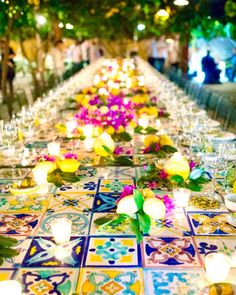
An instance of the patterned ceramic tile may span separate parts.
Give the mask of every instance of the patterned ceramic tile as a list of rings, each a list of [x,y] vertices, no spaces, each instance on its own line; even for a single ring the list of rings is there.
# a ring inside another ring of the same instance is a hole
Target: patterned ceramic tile
[[[227,223],[226,218],[226,213],[189,213],[188,215],[195,235],[236,235],[236,228]]]
[[[8,258],[4,259],[4,262],[1,266],[1,268],[11,268],[19,266],[22,262],[25,255],[32,240],[31,238],[25,237],[15,236],[14,238],[18,240],[18,242],[16,246],[13,248],[16,249],[19,253],[20,254],[12,258]]]
[[[4,211],[8,204],[8,201],[9,197],[0,195],[0,211]]]
[[[36,234],[36,235],[41,236],[51,236],[52,234],[50,225],[53,219],[60,218],[66,218],[71,220],[72,222],[72,235],[76,236],[77,235],[87,235],[88,233],[90,221],[90,217],[91,217],[90,213],[81,213],[75,212],[71,211],[73,212],[67,212],[52,214],[48,214],[44,217]]]
[[[137,165],[144,165],[158,160],[158,157],[153,154],[146,154],[144,155],[135,155],[134,158],[134,164]]]
[[[134,185],[134,180],[132,179],[102,179],[100,183],[99,192],[110,192],[117,193],[122,192],[124,186],[129,185]]]
[[[150,236],[163,236],[161,237],[168,236],[175,236],[173,237],[180,236],[187,236],[191,235],[191,230],[187,221],[185,214],[183,213],[177,212],[179,213],[174,213],[169,215],[163,220],[159,222],[156,222],[152,223],[150,232]]]
[[[76,171],[76,175],[77,175],[83,178],[96,177],[97,175],[97,168],[91,167],[82,167],[84,168],[79,168],[77,172]]]
[[[100,156],[90,153],[83,152],[81,155],[81,151],[79,151],[79,160],[81,164],[81,165],[86,166],[98,165],[100,160]]]
[[[8,203],[6,207],[1,209],[0,210],[0,211],[4,212],[13,213],[42,213],[46,211],[51,197],[53,197],[50,195],[46,195],[32,194],[30,195],[22,195],[12,196],[8,199]]]
[[[71,183],[64,185],[58,189],[57,188],[57,193],[64,192],[76,192],[91,193],[95,193],[97,190],[98,183],[98,179],[94,178],[89,178],[87,179],[83,179],[76,183],[71,184]]]
[[[10,214],[12,215],[7,214],[4,214],[0,215],[0,234],[22,235],[28,236],[33,234],[41,218],[41,215],[33,214]]]
[[[48,209],[47,213],[66,212],[69,210],[71,210],[75,212],[75,213],[80,212],[90,212],[93,205],[94,199],[94,195],[92,194],[68,192],[64,192],[66,193],[55,194],[51,200]]]
[[[82,268],[80,272],[79,283],[77,289],[78,294],[83,295],[96,295],[100,294],[109,295],[122,295],[126,294],[139,295],[144,295],[143,286],[143,278],[142,269],[138,268],[115,268],[111,269],[107,268]]]
[[[193,240],[189,237],[178,238],[170,237],[144,237],[142,248],[143,258],[143,265],[146,267],[192,267],[201,266],[199,261],[197,252],[194,245]]]
[[[55,257],[57,250],[58,252],[58,247],[55,243],[52,237],[37,237],[33,238],[32,242],[24,259],[22,265],[24,267],[78,267],[80,266],[83,253],[84,245],[85,241],[85,237],[71,237],[70,242],[65,245],[63,249],[63,253],[66,257],[60,260]]]
[[[0,179],[10,179],[8,180],[14,179],[12,180],[20,179],[24,179],[27,174],[28,174],[30,170],[27,168],[13,168],[15,169],[7,168],[0,168]]]
[[[205,279],[204,273],[200,270],[196,269],[197,270],[155,270],[151,269],[144,272],[145,277],[145,294],[148,295],[195,295],[199,294],[199,290],[201,290],[207,283]]]
[[[100,193],[95,196],[94,206],[93,209],[94,212],[113,212],[115,211],[117,206],[116,203],[117,199],[119,198],[120,194],[106,193]]]
[[[106,168],[99,168],[99,177],[101,177],[107,179],[117,179],[121,178],[122,179],[126,179],[131,178],[135,176],[135,170],[134,168],[126,167],[110,167]]]
[[[137,243],[135,238],[121,237],[90,237],[89,240],[85,263],[86,266],[108,266],[112,267],[121,266],[138,266],[140,262],[140,249]]]
[[[49,294],[66,295],[70,295],[75,291],[78,274],[78,270],[66,268],[60,269],[55,269],[45,268],[39,269],[28,268],[24,269],[19,269],[14,278],[14,279],[19,281],[23,286],[23,295],[44,295]]]
[[[93,221],[99,218],[106,217],[112,218],[111,217],[117,218],[117,214],[107,213],[94,213],[93,216],[90,229],[90,235],[134,235],[130,227],[130,222],[128,217],[125,221],[123,221],[118,227],[116,224],[116,227],[112,227],[108,225],[98,226]]]
[[[13,268],[12,270],[0,270],[0,281],[8,280],[12,278],[14,272]]]
[[[10,194],[10,190],[9,189],[11,186],[13,182],[14,181],[8,180],[0,180],[0,195],[8,195]]]
[[[221,238],[223,237],[202,237],[196,236],[195,239],[196,244],[198,249],[198,251],[203,262],[204,263],[206,255],[212,252],[218,252],[223,253],[227,255],[231,258],[232,263],[232,267],[236,267],[236,241],[234,237],[224,237],[224,239]]]

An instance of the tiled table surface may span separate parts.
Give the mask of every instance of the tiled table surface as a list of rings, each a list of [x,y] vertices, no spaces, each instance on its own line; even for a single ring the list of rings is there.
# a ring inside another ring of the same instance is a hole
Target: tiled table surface
[[[7,259],[0,269],[0,279],[13,278],[19,280],[24,286],[24,294],[34,295],[56,294],[69,295],[76,292],[80,295],[119,295],[123,294],[138,295],[144,294],[155,295],[163,294],[179,295],[192,295],[199,294],[199,290],[207,284],[204,269],[204,256],[211,251],[217,251],[225,253],[233,258],[233,267],[229,279],[236,281],[236,228],[226,223],[225,216],[228,212],[224,205],[211,211],[198,210],[191,206],[182,211],[173,212],[160,223],[153,224],[149,236],[145,236],[142,243],[138,245],[128,223],[124,223],[122,228],[113,229],[107,232],[105,228],[98,229],[94,223],[94,219],[109,214],[114,214],[116,207],[116,200],[124,185],[135,184],[135,175],[139,175],[141,168],[115,167],[97,168],[89,167],[79,171],[82,178],[78,183],[66,185],[60,188],[52,190],[48,195],[31,195],[31,201],[25,196],[11,196],[2,189],[0,197],[0,234],[9,235],[19,240],[17,247],[21,254],[13,259]],[[53,249],[55,244],[50,229],[50,221],[57,216],[65,216],[73,221],[72,235],[69,247],[71,255],[62,261],[57,260],[54,256]]]

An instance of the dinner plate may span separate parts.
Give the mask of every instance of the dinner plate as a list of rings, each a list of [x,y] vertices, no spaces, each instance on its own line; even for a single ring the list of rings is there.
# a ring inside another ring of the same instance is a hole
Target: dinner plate
[[[223,133],[214,134],[216,135],[212,134],[209,136],[212,140],[213,141],[232,141],[236,139],[236,137],[233,133],[227,132],[221,132]]]
[[[228,214],[227,213],[226,218],[227,223],[228,223],[233,226],[236,227],[236,217],[233,217],[232,214]]]

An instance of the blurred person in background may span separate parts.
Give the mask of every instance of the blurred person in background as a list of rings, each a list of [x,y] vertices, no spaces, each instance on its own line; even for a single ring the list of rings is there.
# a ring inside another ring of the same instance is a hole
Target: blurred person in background
[[[164,73],[164,69],[165,63],[167,57],[167,53],[168,47],[165,38],[165,36],[161,36],[157,42],[157,69],[162,73]]]
[[[153,67],[157,69],[157,60],[158,56],[157,45],[157,41],[155,37],[151,39],[149,48],[148,61]]]
[[[228,79],[230,82],[234,82],[234,81],[236,74],[236,48],[233,49],[233,54],[231,58],[227,61],[226,66],[226,75]]]
[[[177,69],[179,68],[180,60],[180,50],[179,37],[177,34],[171,41],[169,44],[168,49],[168,56],[169,62],[171,66]]]
[[[55,76],[57,77],[59,81],[62,81],[63,79],[63,75],[65,71],[64,56],[64,45],[62,40],[58,40],[55,42],[55,46],[52,48],[51,53],[52,58],[53,62],[53,67]]]
[[[89,54],[89,62],[92,63],[98,60],[101,56],[101,49],[99,45],[98,40],[94,40],[90,43]]]
[[[81,51],[82,57],[83,67],[87,66],[89,63],[89,57],[90,45],[90,41],[88,40],[86,40],[82,42],[81,47]]]
[[[72,56],[73,68],[73,72],[75,73],[82,69],[83,67],[82,55],[82,51],[81,46],[82,42],[81,40],[77,40],[77,41],[72,51]]]
[[[204,84],[216,84],[221,82],[219,82],[220,78],[220,74],[221,70],[218,69],[214,59],[210,54],[210,50],[207,50],[207,55],[204,57],[203,57],[201,62],[202,66],[202,70],[205,74]]]

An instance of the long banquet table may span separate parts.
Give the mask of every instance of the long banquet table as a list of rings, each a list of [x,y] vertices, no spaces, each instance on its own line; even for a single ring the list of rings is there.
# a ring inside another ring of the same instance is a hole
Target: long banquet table
[[[137,180],[143,173],[144,166],[155,159],[155,155],[142,155],[139,151],[145,136],[133,133],[132,142],[118,143],[123,150],[133,161],[134,165],[129,167],[107,165],[93,152],[87,150],[83,141],[76,138],[65,138],[59,126],[72,119],[76,111],[73,104],[69,100],[77,95],[83,89],[91,86],[97,73],[102,67],[105,60],[101,60],[86,68],[36,103],[37,122],[26,131],[22,145],[9,155],[5,154],[0,157],[0,234],[16,238],[19,242],[15,248],[20,252],[18,256],[6,259],[0,269],[0,280],[15,279],[23,285],[23,294],[38,295],[55,294],[104,295],[138,295],[145,294],[154,295],[169,294],[173,295],[218,294],[216,293],[200,292],[209,284],[204,269],[205,255],[211,252],[219,252],[227,254],[232,260],[232,267],[227,281],[236,284],[236,227],[227,223],[226,217],[229,213],[222,199],[215,208],[205,209],[195,208],[192,203],[183,209],[175,209],[160,222],[153,223],[149,235],[145,235],[142,242],[138,244],[129,224],[124,224],[123,228],[114,228],[113,232],[107,232],[98,228],[94,222],[97,218],[115,213],[117,201],[124,186],[137,184]],[[47,153],[47,143],[53,141],[60,142],[60,148],[78,154],[81,165],[77,172],[80,180],[74,183],[66,183],[60,187],[50,185],[46,193],[35,192],[30,195],[13,195],[8,191],[12,183],[23,179],[31,174],[35,158],[42,153]],[[151,95],[155,95],[171,115],[170,118],[160,118],[162,126],[161,134],[170,134],[182,152],[187,154],[189,148],[181,144],[181,135],[176,129],[184,127],[175,115],[179,98],[184,96],[183,92],[171,83],[163,76],[157,73],[143,60],[137,58],[136,62],[138,71],[142,74],[142,82],[151,89]],[[69,255],[62,260],[55,258],[53,250],[55,245],[50,226],[52,221],[59,217],[66,217],[72,221],[72,233],[69,245]],[[158,194],[167,193],[159,188]],[[201,197],[203,192],[192,194]],[[186,96],[185,103],[189,102]]]

